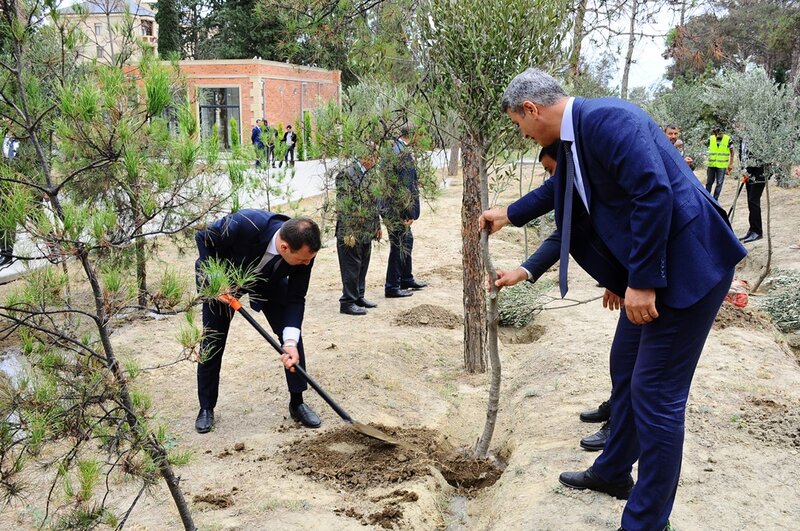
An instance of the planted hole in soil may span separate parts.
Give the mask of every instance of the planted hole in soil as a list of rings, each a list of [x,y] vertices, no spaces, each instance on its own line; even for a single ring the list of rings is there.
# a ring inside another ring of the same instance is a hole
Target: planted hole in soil
[[[351,492],[394,485],[430,475],[432,466],[438,469],[447,482],[457,488],[462,495],[494,484],[502,473],[502,464],[489,459],[477,459],[462,451],[458,451],[438,433],[424,428],[403,428],[372,425],[399,442],[396,447],[366,436],[348,427],[335,428],[318,435],[306,436],[280,450],[290,469],[315,479],[328,482]],[[391,493],[364,499],[363,504],[369,509],[350,507],[337,508],[334,512],[344,517],[353,518],[364,524],[389,529],[408,527],[403,522],[403,504],[416,502],[419,496],[412,491],[396,488]]]
[[[348,427],[342,427],[327,431],[317,436],[306,437],[300,442],[292,443],[281,452],[288,463],[288,468],[318,480],[325,480],[350,491],[397,484],[429,475],[431,465],[439,470],[448,483],[465,492],[490,486],[495,483],[502,473],[502,465],[490,459],[477,459],[465,452],[456,450],[441,434],[424,428],[407,428],[374,426],[399,441],[400,445],[392,446],[370,438]]]

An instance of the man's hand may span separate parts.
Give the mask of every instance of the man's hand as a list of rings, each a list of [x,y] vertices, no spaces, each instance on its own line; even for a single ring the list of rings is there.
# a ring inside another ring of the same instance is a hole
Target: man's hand
[[[686,156],[684,159],[687,164],[691,166],[693,163],[693,158],[689,156]]]
[[[613,311],[624,307],[625,299],[606,289],[603,296],[603,307]]]
[[[632,323],[639,325],[649,324],[659,317],[655,304],[656,300],[656,296],[655,289],[650,288],[640,289],[628,287],[624,299],[624,306],[627,317]]]
[[[292,341],[287,341],[282,347],[285,352],[286,353],[281,355],[281,360],[285,368],[291,372],[295,372],[294,365],[299,364],[299,352],[297,348],[297,343]]]
[[[483,212],[479,218],[479,227],[482,231],[485,227],[489,229],[489,233],[492,234],[496,232],[506,225],[510,224],[507,214],[507,207],[501,208],[494,208]]]
[[[382,238],[382,229],[379,227],[376,231],[374,239],[379,242]]]
[[[502,287],[515,285],[523,281],[529,279],[526,270],[521,267],[519,267],[513,270],[501,270],[499,268],[496,272],[497,278],[495,281],[495,285],[499,291]]]
[[[412,225],[412,224],[414,220],[412,219],[406,219],[408,220],[404,220],[404,225],[408,226]]]

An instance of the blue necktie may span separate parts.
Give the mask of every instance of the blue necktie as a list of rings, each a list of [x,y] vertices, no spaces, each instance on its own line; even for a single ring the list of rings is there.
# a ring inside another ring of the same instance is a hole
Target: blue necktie
[[[561,240],[559,274],[560,297],[564,298],[568,290],[567,278],[569,258],[570,238],[572,217],[573,199],[573,193],[575,177],[575,170],[574,161],[572,157],[571,148],[572,142],[564,141],[562,143],[565,153],[566,175],[563,209],[563,217],[561,227]]]

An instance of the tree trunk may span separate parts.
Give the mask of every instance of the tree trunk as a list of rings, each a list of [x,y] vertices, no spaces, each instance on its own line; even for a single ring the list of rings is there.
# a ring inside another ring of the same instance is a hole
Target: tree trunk
[[[486,372],[486,359],[484,347],[484,340],[486,331],[485,318],[485,298],[478,218],[481,212],[481,184],[480,169],[483,157],[482,146],[479,140],[468,136],[462,143],[463,151],[462,239],[463,291],[464,323],[464,357],[466,370],[470,373]]]
[[[633,51],[635,46],[636,38],[634,33],[636,25],[636,19],[638,12],[639,0],[631,0],[631,10],[629,30],[629,35],[627,52],[625,61],[621,86],[621,98],[626,99],[628,95],[628,87],[630,67],[631,68]]]
[[[767,247],[767,259],[764,271],[762,273],[752,288],[752,292],[757,292],[762,283],[769,274],[770,273],[772,253],[771,229],[770,216],[770,203],[769,180],[768,175],[765,182],[766,202],[766,225]]]
[[[574,77],[580,76],[580,57],[582,45],[582,40],[584,36],[583,28],[587,4],[588,0],[577,0],[575,19],[573,29],[573,44],[570,56],[569,64],[570,74]]]
[[[482,230],[480,239],[483,263],[488,273],[491,289],[489,293],[487,312],[487,335],[486,344],[491,364],[491,372],[489,396],[487,407],[486,421],[483,432],[476,445],[475,451],[478,457],[482,458],[486,457],[493,435],[499,409],[499,405],[501,378],[501,362],[498,347],[498,331],[499,315],[497,295],[498,291],[494,284],[497,277],[489,252],[488,230]],[[488,180],[485,161],[481,160],[480,168],[481,186],[481,205],[483,210],[489,208],[489,201]]]
[[[453,176],[457,175],[458,168],[460,161],[460,143],[455,143],[451,146],[447,174],[449,176]]]

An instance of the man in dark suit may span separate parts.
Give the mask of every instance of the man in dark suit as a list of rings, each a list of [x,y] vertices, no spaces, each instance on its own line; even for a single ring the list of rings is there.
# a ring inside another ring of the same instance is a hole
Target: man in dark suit
[[[554,208],[560,233],[560,285],[563,297],[567,290],[568,251],[591,276],[625,299],[610,354],[612,386],[611,433],[603,452],[586,471],[562,473],[559,479],[567,487],[600,491],[628,501],[622,516],[623,530],[658,530],[666,528],[677,488],[682,456],[686,400],[696,365],[718,310],[730,286],[736,264],[747,254],[732,232],[724,212],[700,184],[659,127],[647,114],[631,103],[611,98],[592,100],[569,97],[551,76],[532,67],[516,77],[505,91],[502,108],[525,136],[547,146],[560,138],[564,146],[555,177],[506,208],[483,212],[482,220],[493,232],[509,223],[519,225]],[[619,270],[589,244],[586,257],[579,259],[573,250],[571,238],[585,242],[587,236],[580,232],[583,208],[593,233],[623,269]],[[632,465],[639,460],[638,482],[633,487]]]
[[[378,305],[365,298],[365,281],[371,255],[372,241],[381,238],[380,218],[378,210],[377,199],[374,194],[375,187],[370,178],[375,162],[371,156],[357,160],[336,175],[336,202],[337,220],[336,224],[337,252],[343,288],[342,295],[339,300],[341,313],[352,315],[365,315],[368,308],[374,308]]]
[[[286,152],[283,160],[278,163],[281,168],[284,161],[289,165],[294,166],[295,164],[294,154],[297,141],[297,134],[292,129],[292,125],[287,125],[282,141],[286,147]]]
[[[258,119],[253,127],[251,131],[251,141],[256,151],[256,167],[260,167],[260,160],[264,152],[264,145],[261,137],[262,133],[262,120]]]
[[[585,210],[581,209],[576,212],[576,217],[573,221],[574,237],[570,239],[570,252],[580,264],[594,259],[607,262],[610,269],[617,273],[613,275],[606,275],[605,281],[610,283],[616,293],[606,287],[602,305],[610,310],[618,310],[625,304],[622,295],[626,286],[620,283],[615,284],[615,279],[623,277],[625,273],[624,269],[605,246],[597,237],[592,228]],[[561,233],[558,227],[521,266],[514,270],[497,269],[497,279],[495,283],[498,288],[514,285],[525,280],[534,283],[559,260]],[[610,434],[610,409],[609,402],[604,402],[594,411],[580,413],[580,420],[587,422],[604,422],[603,426],[596,432],[580,439],[580,447],[590,451],[597,451],[603,448]],[[562,150],[561,141],[556,141],[540,150],[539,160],[552,179],[555,174],[559,154]],[[551,207],[555,208],[555,201]]]
[[[387,172],[388,184],[385,197],[381,200],[381,214],[387,227],[390,244],[390,252],[388,260],[385,287],[385,297],[390,298],[407,297],[413,295],[412,291],[427,287],[427,282],[418,281],[414,278],[412,260],[413,240],[412,223],[420,217],[420,205],[418,175],[413,155],[410,150],[411,140],[409,127],[401,127],[400,136],[395,141],[392,148],[394,158]]]
[[[249,294],[251,308],[264,313],[270,326],[281,342],[286,355],[282,356],[290,395],[289,411],[292,418],[311,428],[319,427],[321,422],[316,413],[303,403],[302,393],[307,389],[307,382],[291,369],[296,363],[305,368],[305,360],[301,330],[307,292],[314,259],[321,246],[320,230],[316,223],[308,217],[291,219],[286,216],[259,210],[244,209],[223,218],[196,233],[195,238],[199,253],[196,268],[198,287],[204,282],[203,264],[210,259],[225,261],[234,267],[255,272],[256,280],[252,285],[246,286],[236,295]],[[200,434],[211,430],[214,424],[214,409],[217,402],[222,358],[233,311],[228,305],[213,300],[203,302],[202,315],[205,335],[201,345],[201,361],[198,365],[197,377],[200,408],[195,427]]]

